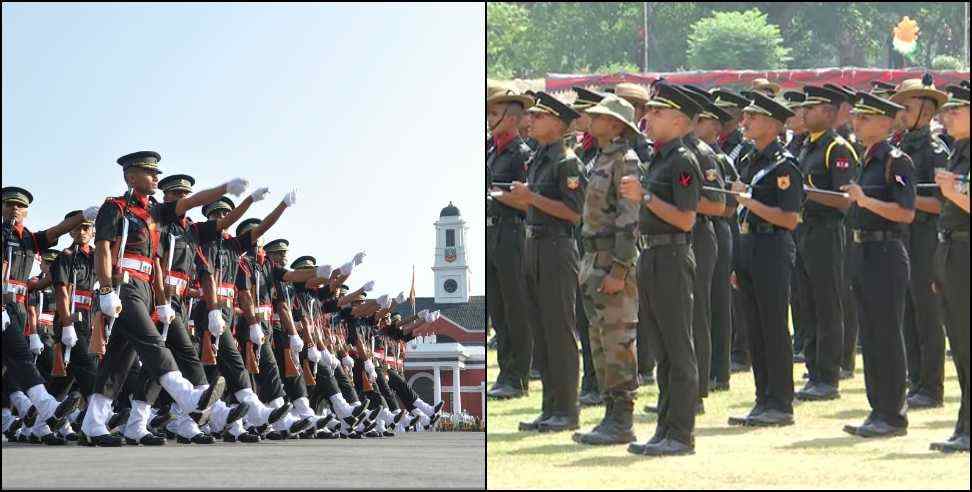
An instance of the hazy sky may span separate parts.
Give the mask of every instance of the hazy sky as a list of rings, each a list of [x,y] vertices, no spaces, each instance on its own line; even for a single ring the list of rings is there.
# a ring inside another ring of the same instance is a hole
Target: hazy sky
[[[352,288],[370,279],[376,280],[375,294],[407,292],[414,262],[418,296],[433,296],[434,223],[441,209],[453,200],[469,227],[466,243],[473,295],[485,293],[481,149],[485,27],[485,5],[228,5],[147,5],[2,4],[2,185],[27,187],[36,197],[27,220],[28,229],[37,230],[57,223],[67,211],[101,203],[106,196],[125,192],[117,157],[138,150],[158,150],[164,174],[185,173],[196,177],[198,190],[237,176],[248,178],[253,186],[270,186],[271,196],[252,207],[247,217],[266,215],[293,186],[300,198],[265,238],[287,237],[291,242],[291,259],[310,253],[321,263],[341,264],[362,248],[368,256],[351,279]],[[64,235],[58,246],[66,247],[71,239]],[[201,220],[198,208],[189,215]]]

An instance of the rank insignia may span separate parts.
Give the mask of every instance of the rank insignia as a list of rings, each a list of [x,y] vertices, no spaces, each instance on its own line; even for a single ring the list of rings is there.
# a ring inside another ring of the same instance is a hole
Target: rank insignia
[[[790,186],[790,177],[788,176],[781,176],[777,178],[777,184],[779,189],[782,190],[787,190]]]
[[[572,190],[576,190],[579,186],[579,177],[567,177],[566,184],[568,189]]]
[[[850,166],[850,162],[849,158],[845,157],[840,157],[842,158],[837,158],[835,162],[835,167],[839,169],[848,169]]]
[[[707,181],[716,181],[718,178],[718,173],[716,169],[710,169],[706,170],[705,175]]]
[[[678,183],[683,187],[688,187],[692,182],[692,177],[690,173],[686,172],[682,172],[678,178]]]

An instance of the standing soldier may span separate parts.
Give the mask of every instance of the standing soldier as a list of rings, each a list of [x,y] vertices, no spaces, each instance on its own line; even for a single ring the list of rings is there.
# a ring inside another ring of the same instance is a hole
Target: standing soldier
[[[938,244],[937,221],[942,205],[933,189],[923,188],[917,190],[915,220],[910,224],[907,247],[911,269],[910,302],[906,307],[904,331],[909,374],[912,384],[908,394],[908,409],[932,408],[943,406],[944,388],[945,341],[941,309],[941,295],[932,288],[934,277],[934,255]],[[929,73],[921,79],[910,79],[903,81],[889,100],[905,107],[897,115],[897,119],[904,132],[898,145],[911,159],[915,167],[915,183],[933,183],[936,169],[945,169],[948,164],[948,149],[940,139],[930,133],[930,120],[948,98],[947,94],[936,89]]]
[[[801,319],[806,329],[804,333],[804,355],[809,376],[806,386],[795,395],[798,399],[812,401],[839,399],[840,364],[843,351],[843,314],[842,283],[844,276],[841,266],[845,255],[845,215],[851,204],[850,200],[834,194],[809,191],[803,214],[803,220],[796,233],[798,254],[801,261],[796,272],[799,276]],[[812,190],[834,191],[851,182],[858,167],[858,157],[852,146],[832,129],[839,107],[845,100],[844,93],[809,85],[804,87],[804,118],[809,134],[800,152],[799,159],[805,187]]]
[[[562,138],[579,114],[570,107],[546,93],[538,91],[536,105],[529,109],[532,117],[530,132],[540,145],[529,165],[528,184],[514,181],[510,194],[513,200],[527,207],[527,238],[525,255],[529,302],[533,307],[533,323],[543,387],[543,406],[541,415],[532,421],[520,423],[520,430],[538,430],[544,433],[578,429],[578,389],[579,361],[575,331],[575,308],[577,285],[578,254],[572,228],[580,222],[585,185],[582,165],[573,152],[564,147]]]
[[[638,282],[640,330],[646,330],[642,339],[649,342],[657,359],[657,379],[659,387],[658,422],[654,437],[644,445],[632,444],[627,448],[630,453],[653,456],[694,454],[694,428],[699,389],[697,362],[692,340],[693,292],[695,262],[691,245],[691,234],[700,197],[702,176],[694,156],[682,141],[691,129],[691,121],[702,109],[679,89],[666,84],[657,84],[654,98],[649,103],[648,130],[657,147],[651,162],[639,183],[638,176],[624,176],[620,190],[623,197],[640,204],[639,230],[644,248],[638,262]]]
[[[947,170],[938,171],[935,179],[944,198],[939,226],[940,245],[936,255],[939,277],[944,295],[947,332],[961,388],[961,406],[954,434],[948,442],[932,444],[932,449],[944,452],[969,451],[969,392],[970,370],[969,335],[970,330],[969,283],[970,276],[969,261],[969,206],[970,149],[969,144],[970,125],[969,104],[969,89],[966,81],[966,86],[950,86],[946,88],[951,97],[942,107],[943,122],[949,133],[956,139]],[[965,181],[960,190],[956,188],[962,177]]]
[[[526,281],[523,268],[523,258],[525,238],[523,224],[525,207],[519,207],[505,194],[500,194],[487,203],[487,229],[488,259],[486,268],[490,314],[497,337],[497,348],[500,371],[495,385],[487,395],[492,398],[503,399],[520,397],[528,394],[529,373],[533,346],[531,321],[527,313]],[[492,132],[486,155],[486,164],[493,182],[509,183],[524,180],[531,151],[518,133],[518,127],[526,109],[534,103],[529,97],[517,94],[511,89],[499,91],[487,99],[487,116]]]
[[[853,112],[855,133],[867,149],[857,183],[842,186],[856,203],[851,213],[852,238],[860,245],[858,269],[854,274],[856,290],[867,294],[861,297],[861,325],[865,383],[871,411],[863,426],[844,426],[845,432],[862,437],[886,437],[906,435],[908,427],[904,345],[901,331],[909,272],[908,256],[902,240],[906,225],[914,219],[915,204],[914,168],[909,157],[888,142],[896,114],[902,106],[871,94],[859,93]]]
[[[590,323],[584,307],[583,287],[579,283],[575,310],[577,319],[578,333],[580,339],[583,368],[579,399],[580,406],[594,406],[604,403],[596,377],[596,373],[591,353],[589,330]],[[572,108],[579,112],[580,116],[575,122],[576,129],[581,132],[580,142],[574,147],[574,151],[584,166],[584,176],[588,179],[599,150],[595,139],[590,133],[591,116],[587,114],[584,110],[595,105],[604,98],[603,94],[580,87],[571,88],[577,95]],[[582,225],[575,228],[575,236],[579,253],[582,258],[585,253],[582,238]]]
[[[596,140],[600,151],[589,176],[584,205],[582,233],[585,253],[578,276],[582,287],[585,310],[590,320],[590,344],[599,386],[606,405],[605,417],[591,433],[574,433],[574,442],[593,445],[626,444],[636,439],[632,430],[632,416],[638,375],[636,342],[637,304],[637,288],[634,269],[638,255],[637,241],[638,203],[620,197],[621,177],[639,174],[638,159],[629,142],[638,131],[634,121],[635,110],[627,101],[616,96],[607,96],[597,105],[586,110],[591,119],[590,132]]]
[[[791,232],[796,227],[803,199],[802,178],[795,158],[784,150],[778,137],[786,121],[794,114],[777,101],[756,92],[751,105],[744,109],[743,126],[747,136],[755,142],[755,150],[744,157],[742,181],[733,183],[732,190],[738,193],[751,193],[751,198],[740,194],[739,201],[744,208],[739,217],[740,248],[735,260],[735,273],[750,329],[749,340],[756,391],[755,406],[746,417],[729,419],[729,425],[774,426],[793,425],[793,377],[792,348],[788,327],[789,285],[796,251]]]
[[[749,100],[728,90],[717,89],[710,92],[716,98],[714,104],[729,114],[733,119],[723,124],[723,130],[718,139],[719,145],[730,164],[734,167],[737,177],[742,175],[747,171],[740,166],[748,164],[740,158],[751,152],[753,148],[752,142],[745,138],[739,126],[743,108],[749,105]],[[750,369],[751,357],[749,352],[748,331],[748,322],[739,289],[735,285],[732,291],[732,343],[730,369],[732,373],[746,372]],[[728,216],[732,235],[732,248],[734,255],[739,251],[739,227],[735,207]],[[736,283],[732,275],[732,283]]]

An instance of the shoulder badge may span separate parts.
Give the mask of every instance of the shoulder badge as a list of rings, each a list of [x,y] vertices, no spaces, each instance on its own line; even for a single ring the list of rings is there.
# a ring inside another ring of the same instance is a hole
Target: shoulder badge
[[[777,179],[777,185],[780,190],[787,190],[790,186],[790,178],[787,174],[786,176],[779,176]]]
[[[707,181],[716,181],[718,178],[718,173],[716,169],[707,169],[705,172],[705,176]]]
[[[566,182],[567,188],[571,190],[576,190],[579,186],[579,177],[573,176],[571,177],[567,177]]]
[[[847,157],[840,157],[835,160],[835,167],[839,169],[850,169],[850,159]]]

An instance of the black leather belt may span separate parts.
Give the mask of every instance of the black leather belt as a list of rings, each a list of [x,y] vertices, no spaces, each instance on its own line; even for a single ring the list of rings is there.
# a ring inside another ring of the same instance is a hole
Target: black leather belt
[[[956,231],[947,230],[938,232],[938,237],[939,241],[945,243],[953,241],[969,242],[969,231]]]
[[[739,224],[739,230],[741,235],[754,234],[773,234],[784,231],[786,230],[775,226],[764,222],[762,222],[755,224],[751,224],[748,222],[743,222]]]
[[[803,217],[803,223],[812,225],[821,224],[836,224],[844,221],[844,217],[839,215],[809,215]]]
[[[856,243],[890,241],[902,238],[902,234],[900,231],[886,230],[858,230],[854,229],[852,233],[854,242]]]
[[[645,234],[641,235],[642,248],[646,249],[658,246],[686,244],[690,244],[693,236],[689,233],[673,233],[671,234]]]
[[[495,217],[489,216],[486,222],[487,227],[490,227],[498,225],[502,223],[520,224],[523,222],[523,218],[513,216],[509,217]]]
[[[569,226],[555,225],[528,225],[526,227],[526,237],[529,239],[534,239],[558,237],[573,237],[573,234]]]

